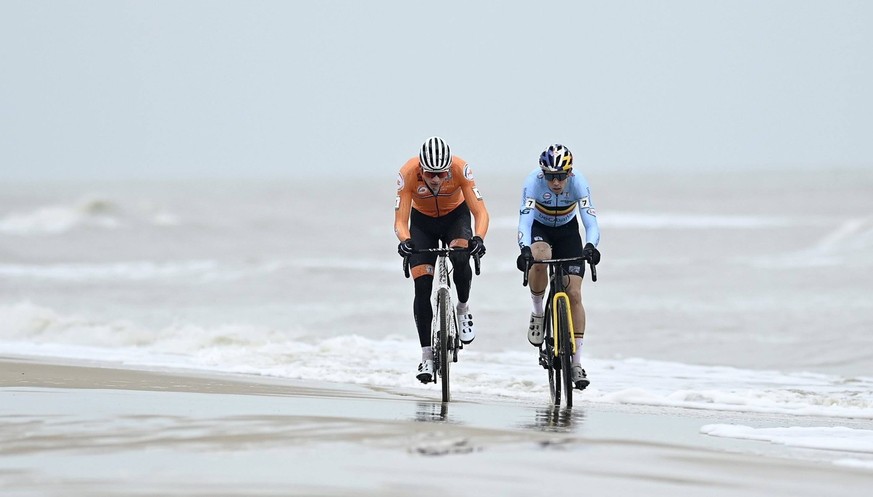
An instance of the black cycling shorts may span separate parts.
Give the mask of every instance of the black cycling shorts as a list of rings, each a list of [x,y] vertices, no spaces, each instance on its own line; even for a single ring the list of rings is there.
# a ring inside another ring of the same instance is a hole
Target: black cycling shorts
[[[438,248],[440,239],[448,245],[454,239],[469,240],[473,235],[471,225],[471,213],[467,204],[463,203],[447,214],[436,218],[425,215],[413,208],[410,217],[410,230],[411,238],[416,249]],[[409,257],[410,267],[426,264],[434,265],[437,257],[435,254],[414,254]]]
[[[580,257],[583,255],[583,246],[577,218],[574,217],[571,221],[563,225],[555,227],[550,227],[535,220],[532,225],[531,234],[532,243],[542,241],[548,243],[552,249],[552,259]],[[585,266],[584,261],[572,263],[565,263],[564,266],[569,274],[584,276]]]

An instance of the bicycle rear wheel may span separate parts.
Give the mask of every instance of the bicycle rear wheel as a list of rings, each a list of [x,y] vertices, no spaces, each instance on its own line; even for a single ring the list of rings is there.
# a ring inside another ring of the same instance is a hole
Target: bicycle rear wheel
[[[569,316],[566,299],[559,299],[557,309],[558,324],[557,337],[559,345],[560,375],[563,382],[563,390],[565,397],[565,401],[567,408],[572,407],[572,402],[573,388],[571,364],[572,360],[572,344],[570,343]]]
[[[451,317],[449,311],[449,294],[447,289],[443,288],[438,291],[437,298],[437,304],[439,319],[439,328],[438,332],[439,342],[438,346],[439,364],[439,374],[441,379],[442,393],[442,402],[450,402],[450,364],[453,358],[450,355],[450,349],[449,344],[450,336],[450,323]]]
[[[550,365],[548,369],[548,374],[551,400],[554,406],[560,406],[561,402],[561,379],[559,371],[556,371],[555,366],[554,348],[550,346],[547,349],[547,354],[549,355]]]

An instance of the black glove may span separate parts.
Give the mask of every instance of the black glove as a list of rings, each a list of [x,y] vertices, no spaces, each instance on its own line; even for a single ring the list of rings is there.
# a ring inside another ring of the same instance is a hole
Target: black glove
[[[471,256],[476,256],[480,257],[484,255],[486,251],[483,239],[479,236],[473,236],[469,241],[468,248]]]
[[[398,245],[398,251],[399,255],[403,257],[407,257],[413,254],[415,247],[411,239],[406,239]]]
[[[530,265],[534,259],[531,250],[530,246],[525,246],[521,248],[521,253],[517,259],[517,267],[520,271],[524,272]]]
[[[591,265],[597,265],[600,261],[601,255],[598,249],[591,243],[587,243],[583,249],[583,256],[587,258]]]

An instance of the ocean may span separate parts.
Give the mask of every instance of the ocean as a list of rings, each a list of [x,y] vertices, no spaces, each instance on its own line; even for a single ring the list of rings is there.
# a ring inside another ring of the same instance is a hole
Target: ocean
[[[438,385],[419,385],[413,374],[421,355],[412,319],[412,281],[404,279],[393,230],[395,171],[379,171],[366,178],[346,177],[296,180],[6,183],[0,187],[0,355],[95,361],[140,367],[185,368],[356,384],[385,390],[431,392],[438,399]],[[583,361],[592,383],[576,402],[661,406],[806,419],[801,426],[762,428],[716,425],[705,427],[706,434],[855,451],[860,459],[846,463],[873,468],[873,195],[873,171],[843,170],[651,174],[586,170],[603,235],[597,283],[586,276],[583,292],[588,318]],[[479,170],[477,181],[492,216],[481,273],[474,281],[470,303],[478,333],[453,370],[453,397],[459,400],[497,399],[535,405],[548,403],[547,378],[526,338],[530,300],[515,266],[517,211],[525,170],[511,176]]]

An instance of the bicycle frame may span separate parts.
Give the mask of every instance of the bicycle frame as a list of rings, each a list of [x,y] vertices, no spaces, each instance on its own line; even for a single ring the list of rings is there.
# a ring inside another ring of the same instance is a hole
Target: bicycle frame
[[[459,324],[455,307],[452,303],[450,272],[448,260],[450,252],[461,251],[466,251],[466,249],[447,247],[444,241],[439,248],[415,250],[415,253],[428,253],[438,255],[435,264],[435,284],[432,292],[431,303],[434,309],[432,325],[431,346],[434,353],[434,373],[433,382],[439,376],[441,380],[443,402],[449,402],[451,397],[450,392],[450,363],[458,361],[458,350],[463,348],[459,335]],[[403,262],[404,274],[408,279],[410,275],[408,257],[404,257]],[[480,264],[479,257],[473,256],[476,274],[480,274]]]
[[[563,264],[574,262],[588,263],[591,270],[592,280],[596,281],[596,269],[585,256],[576,258],[548,259],[532,262],[532,264],[543,264],[549,266],[549,278],[548,282],[549,296],[546,302],[545,313],[548,319],[544,331],[545,337],[539,353],[539,363],[548,371],[550,392],[554,406],[560,406],[562,375],[563,379],[566,407],[572,407],[571,360],[576,351],[575,331],[572,316],[571,303],[568,295],[564,290],[564,278],[569,276]],[[530,267],[525,267],[523,285],[527,286]]]

